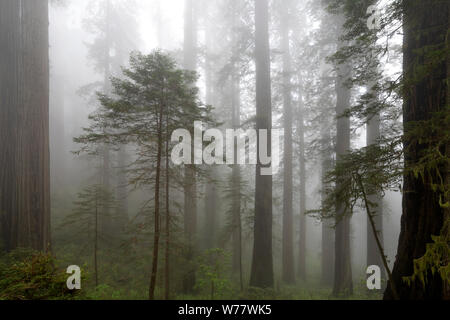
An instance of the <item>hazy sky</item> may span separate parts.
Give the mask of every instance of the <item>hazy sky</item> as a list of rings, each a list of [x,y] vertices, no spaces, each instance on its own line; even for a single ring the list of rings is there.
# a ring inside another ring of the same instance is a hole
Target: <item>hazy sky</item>
[[[160,1],[163,14],[163,20],[165,27],[165,33],[169,35],[170,49],[181,46],[183,33],[183,22],[184,0],[166,0]],[[135,0],[138,6],[138,22],[142,39],[141,50],[145,51],[149,51],[157,46],[156,34],[154,22],[157,9],[157,1],[151,0]],[[70,1],[67,7],[63,10],[58,10],[60,15],[64,11],[68,27],[77,29],[82,28],[82,21],[89,3],[94,0],[77,0],[75,1]]]

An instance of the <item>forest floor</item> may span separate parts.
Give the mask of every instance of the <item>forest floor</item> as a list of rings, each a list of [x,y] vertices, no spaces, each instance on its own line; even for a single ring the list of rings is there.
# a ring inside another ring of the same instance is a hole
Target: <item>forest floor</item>
[[[23,300],[43,299],[60,300],[72,299],[93,300],[146,300],[148,296],[148,272],[147,259],[139,259],[134,261],[118,260],[103,263],[99,269],[98,286],[95,285],[92,267],[88,262],[81,264],[81,290],[75,293],[68,291],[66,287],[67,274],[66,269],[70,261],[75,261],[72,256],[77,251],[66,246],[65,250],[59,252],[58,259],[51,255],[31,252],[27,250],[18,250],[8,254],[0,254],[0,300],[18,299]],[[171,300],[257,300],[381,300],[383,290],[369,291],[366,286],[366,278],[354,276],[354,289],[351,295],[337,297],[333,296],[331,286],[321,286],[320,275],[314,273],[308,274],[307,281],[299,282],[294,285],[280,285],[280,280],[275,280],[275,289],[245,288],[241,290],[237,282],[229,280],[229,270],[220,275],[216,274],[209,278],[205,278],[200,271],[197,276],[193,294],[187,295],[180,294],[180,273],[173,273]],[[156,299],[164,298],[164,278],[162,274],[158,279],[155,295]],[[105,251],[100,257],[106,260]],[[320,269],[310,267],[311,271]],[[249,282],[244,279],[244,284]]]

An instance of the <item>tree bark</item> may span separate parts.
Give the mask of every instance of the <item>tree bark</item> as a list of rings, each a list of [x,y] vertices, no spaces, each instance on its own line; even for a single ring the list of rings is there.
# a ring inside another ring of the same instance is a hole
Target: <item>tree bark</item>
[[[5,134],[0,141],[3,154],[1,158],[2,171],[7,171],[0,176],[0,198],[6,249],[10,250],[20,247],[28,247],[42,251],[50,249],[50,173],[49,136],[49,49],[48,26],[48,2],[43,0],[34,0],[11,1],[2,1],[0,11],[1,16],[0,25],[5,54],[0,57],[1,78],[0,87],[2,106],[1,121],[9,122],[1,129]]]
[[[335,271],[333,295],[337,296],[342,295],[352,295],[353,290],[351,260],[350,243],[350,220],[349,212],[345,212],[345,204],[337,201],[336,206],[336,215],[337,223],[335,233]],[[347,64],[338,66],[336,83],[337,103],[336,112],[338,117],[337,124],[337,143],[336,147],[337,161],[347,154],[350,149],[350,119],[347,117],[342,117],[343,113],[350,107],[350,97],[351,93],[345,82],[349,78],[350,68]],[[338,189],[343,188],[342,184],[338,181],[335,187]]]
[[[430,119],[434,112],[443,111],[446,106],[448,92],[447,69],[447,61],[436,63],[432,71],[421,77],[417,77],[418,68],[432,65],[421,53],[425,46],[444,47],[449,25],[449,4],[445,2],[440,2],[429,0],[419,1],[405,0],[403,4],[404,34],[404,77],[406,81],[404,89],[404,120],[406,136],[409,131],[409,124],[417,121]],[[440,299],[444,296],[442,280],[438,274],[433,275],[429,274],[425,287],[418,281],[409,285],[403,281],[403,277],[411,276],[414,271],[413,264],[415,259],[422,257],[425,253],[427,244],[432,242],[431,236],[440,234],[443,224],[444,210],[439,204],[439,193],[433,191],[430,182],[430,177],[426,177],[424,181],[408,174],[404,177],[403,212],[401,223],[401,230],[396,260],[392,275],[397,288],[400,299],[416,300],[429,299]],[[424,144],[412,144],[405,139],[404,145],[406,168],[418,160],[420,152],[428,146]],[[383,298],[388,300],[393,299],[392,289],[388,286]],[[447,179],[443,170],[443,179]]]
[[[0,172],[0,217],[3,247],[8,251],[14,249],[13,245],[17,232],[13,230],[13,222],[18,218],[16,187],[16,160],[18,113],[19,106],[21,102],[22,87],[19,85],[21,77],[20,71],[21,57],[20,24],[21,26],[20,13],[20,2],[16,0],[10,0],[0,2],[0,41],[3,47],[0,53],[0,97],[1,101],[0,110],[0,146],[2,151],[0,154],[0,165],[2,169]]]
[[[254,243],[250,285],[254,287],[267,288],[274,286],[272,244],[272,176],[265,176],[261,175],[261,164],[259,160],[256,169],[255,208],[254,233]],[[255,50],[256,72],[256,129],[259,130],[263,129],[268,130],[268,152],[271,153],[271,135],[272,121],[270,69],[269,23],[269,15],[268,0],[255,0]],[[259,136],[258,138],[258,158],[259,156]]]

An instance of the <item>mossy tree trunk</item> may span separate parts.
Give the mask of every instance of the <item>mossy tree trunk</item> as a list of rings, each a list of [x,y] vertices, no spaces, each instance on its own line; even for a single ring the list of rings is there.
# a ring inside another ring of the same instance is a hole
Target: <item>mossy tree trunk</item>
[[[444,1],[425,0],[421,1],[409,0],[403,0],[404,20],[404,76],[405,80],[404,95],[404,115],[405,133],[408,137],[410,124],[418,121],[430,119],[433,113],[444,110],[447,101],[448,89],[448,66],[447,61],[442,59],[437,63],[434,56],[424,55],[424,49],[433,50],[444,47],[449,26],[449,3]],[[438,274],[429,273],[425,286],[419,281],[414,282],[410,285],[403,281],[403,277],[411,276],[414,272],[414,260],[420,258],[425,254],[427,244],[432,242],[432,236],[441,234],[445,211],[439,204],[439,193],[432,190],[430,182],[437,177],[427,176],[422,180],[408,174],[404,177],[403,196],[403,214],[401,220],[401,230],[397,252],[397,256],[392,275],[399,294],[400,299],[440,299],[444,296],[442,280]],[[406,167],[410,166],[418,160],[421,152],[430,146],[423,144],[412,144],[407,138],[404,143],[405,153],[405,163]],[[393,299],[392,289],[388,286],[384,295],[384,299]],[[419,73],[424,68],[431,68],[424,74]],[[442,171],[443,178],[447,179],[448,172]]]

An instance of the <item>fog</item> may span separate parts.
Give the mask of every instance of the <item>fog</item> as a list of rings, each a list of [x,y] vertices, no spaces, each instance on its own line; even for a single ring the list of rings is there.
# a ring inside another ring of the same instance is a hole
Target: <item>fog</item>
[[[86,19],[93,19],[89,15],[93,5],[101,5],[101,1],[83,0],[68,2],[60,6],[52,6],[50,13],[50,33],[51,91],[53,99],[51,104],[52,178],[52,196],[55,201],[52,213],[54,221],[59,221],[65,212],[71,211],[71,203],[67,199],[76,199],[76,194],[86,183],[92,173],[92,164],[85,159],[70,154],[78,147],[73,143],[73,138],[82,133],[82,128],[88,126],[88,115],[95,110],[95,104],[90,103],[79,94],[80,89],[90,83],[101,81],[103,75],[93,70],[93,63],[89,61],[87,43],[92,42],[96,35],[86,30]],[[136,1],[125,1],[125,7],[132,8],[137,28],[137,38],[130,39],[135,49],[147,54],[158,48],[171,52],[182,50],[184,33],[184,0],[156,1]],[[365,212],[361,210],[352,217],[351,232],[351,241],[352,261],[355,281],[365,282],[367,265],[366,261],[367,235]],[[385,251],[392,266],[395,259],[399,230],[401,211],[401,195],[397,193],[389,193],[384,199],[385,214],[383,218]],[[308,216],[306,220],[307,272],[307,279],[314,279],[318,277],[316,267],[321,255],[321,222],[314,218]],[[320,203],[320,171],[316,170],[319,165],[318,160],[306,155],[308,188],[306,201],[308,210],[318,208]],[[282,207],[279,203],[274,206],[274,257],[276,273],[280,275],[282,219]],[[318,21],[303,15],[302,19],[307,18],[306,23],[300,21],[300,27],[292,32],[295,37],[301,37],[313,32],[320,26]],[[198,30],[199,46],[204,50],[214,51],[222,39],[213,39],[205,43],[205,26],[201,25]],[[136,190],[130,197],[129,219],[133,218],[145,197]],[[357,130],[353,144],[355,148],[364,146],[366,132],[363,126]],[[205,83],[204,70],[199,69],[201,76],[198,82],[201,92],[201,99],[205,101]],[[298,188],[294,188],[293,212],[300,212]],[[198,209],[200,230],[206,214],[204,205],[200,204]],[[245,110],[254,115],[254,102],[252,98],[247,98]],[[207,5],[203,3],[198,6],[206,6],[211,14],[215,14],[214,1]],[[282,184],[275,184],[274,193],[282,197]],[[225,223],[225,210],[217,208],[221,223]],[[244,259],[249,264],[251,249],[249,245]],[[295,214],[295,233],[298,233],[298,214]],[[271,30],[276,33],[277,21],[272,21]],[[273,52],[274,60],[279,54],[274,47]],[[229,53],[219,51],[216,54],[225,56]],[[248,264],[244,274],[249,277]],[[162,30],[158,30],[158,23],[162,23]],[[276,282],[280,283],[281,279],[276,275]],[[226,176],[222,176],[220,180],[227,180]],[[296,235],[295,244],[299,240]],[[222,108],[230,107],[223,104]],[[200,10],[199,15],[205,13]],[[207,47],[212,44],[216,47]]]
[[[401,206],[413,192],[403,190],[404,176],[409,177],[402,141],[405,120],[402,114],[410,101],[404,98],[404,30],[396,1],[272,0],[65,0],[49,2],[49,96],[50,216],[48,221],[51,251],[58,267],[80,266],[83,277],[82,297],[97,299],[319,299],[338,298],[378,300],[396,291],[387,281],[405,276],[397,251],[402,228],[409,235],[400,219],[409,209],[437,212],[444,209],[424,209],[418,205]],[[367,281],[372,266],[380,268],[381,286],[373,291]],[[433,170],[412,168],[417,176]],[[4,241],[6,252],[19,247]],[[431,183],[441,194],[440,201],[449,195]],[[273,170],[279,150],[279,171]],[[425,240],[435,234],[426,228]],[[190,154],[201,162],[186,161]],[[193,123],[203,123],[199,131]],[[246,155],[238,164],[240,152]],[[425,251],[425,242],[417,252]]]
[[[88,44],[95,41],[96,34],[89,31],[85,24],[87,20],[96,18],[96,7],[104,5],[103,1],[81,0],[68,2],[51,7],[50,14],[51,109],[51,154],[52,200],[52,218],[56,227],[72,209],[77,193],[93,178],[95,161],[72,154],[79,147],[72,141],[89,125],[88,116],[95,111],[97,104],[82,96],[80,91],[84,86],[103,80],[102,72],[96,72],[94,64],[89,57]],[[128,1],[112,0],[113,6],[118,5],[129,9],[136,24],[136,37],[129,39],[134,50],[147,54],[158,48],[176,55],[183,49],[184,29],[184,0],[156,1]],[[367,218],[363,210],[356,210],[351,222],[351,251],[354,282],[365,284],[367,264],[366,260],[367,240]],[[389,193],[384,198],[383,235],[386,253],[392,267],[395,260],[401,215],[401,193]],[[319,276],[317,268],[320,264],[322,227],[320,221],[309,215],[306,219],[306,243],[307,275],[305,281],[309,286],[316,285]],[[274,185],[274,194],[277,198],[274,204],[273,220],[274,226],[274,256],[275,282],[281,286],[282,212],[282,176],[278,176]],[[306,155],[307,177],[306,206],[309,211],[320,207],[321,191],[320,161],[315,157]],[[211,26],[210,22],[201,21],[206,17],[200,16],[198,23],[199,59],[204,59],[204,52],[209,50],[218,56],[223,55],[224,64],[229,54],[220,43],[223,39],[206,39],[207,28]],[[321,27],[316,17],[307,17],[304,13],[292,32],[293,38],[309,37]],[[128,191],[128,217],[131,221],[138,214],[142,204],[147,200],[142,190]],[[255,114],[254,88],[247,86],[242,93],[242,119],[250,118]],[[295,217],[294,242],[298,243],[300,202],[298,184],[300,179],[294,178],[293,212]],[[205,187],[198,187],[198,225],[199,233],[205,232],[204,227],[207,212],[204,203],[206,183]],[[252,235],[248,232],[245,238],[250,242],[244,245],[244,278],[249,279]],[[222,198],[216,208],[218,219],[217,234],[226,226],[226,204]],[[366,134],[365,126],[354,131],[353,148],[359,148],[365,146]],[[216,14],[222,4],[210,1],[199,4],[199,15],[205,14],[202,9],[208,10],[209,16]],[[201,98],[205,102],[205,70],[200,66],[198,84]],[[277,87],[276,76],[280,51],[274,46],[271,57],[275,61],[273,87]],[[274,16],[271,24],[272,42],[276,45],[278,22]],[[230,105],[225,101],[214,107],[217,113],[226,112]],[[218,184],[223,185],[227,179],[228,169],[222,169]],[[245,76],[251,81],[253,69],[251,61],[246,61],[251,70],[244,70],[242,74],[251,73]],[[273,99],[275,107],[281,103],[275,95]],[[391,66],[386,68],[389,73],[395,74]],[[252,168],[246,167],[250,179]],[[305,0],[302,5],[306,8],[310,5]],[[249,188],[246,196],[253,197]],[[216,65],[217,72],[224,72]],[[308,49],[295,47],[298,51]],[[224,250],[230,250],[227,243]]]

